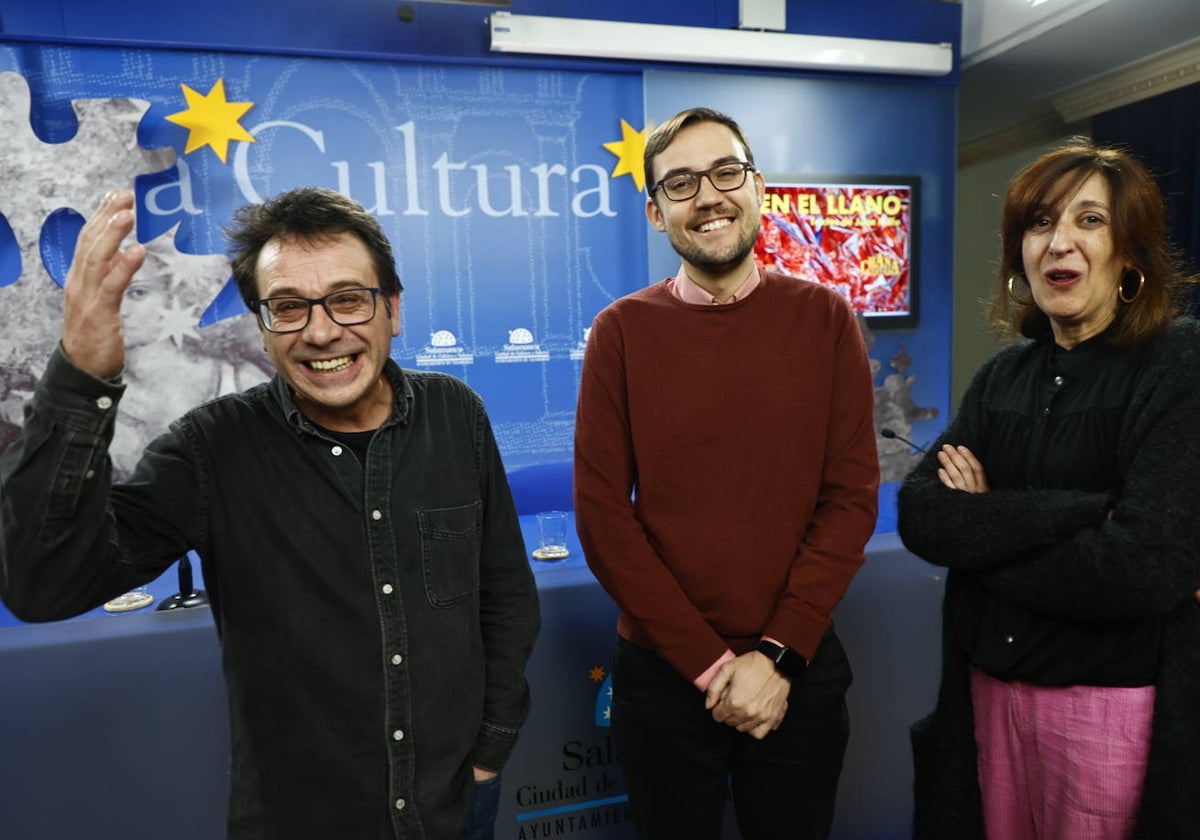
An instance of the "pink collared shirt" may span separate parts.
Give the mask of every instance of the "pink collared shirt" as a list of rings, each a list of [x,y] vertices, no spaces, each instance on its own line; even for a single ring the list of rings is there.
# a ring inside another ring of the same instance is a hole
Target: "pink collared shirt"
[[[710,293],[694,282],[686,273],[686,268],[682,264],[676,276],[668,281],[668,286],[673,296],[687,303],[702,305],[723,305],[733,303],[745,299],[760,285],[761,279],[757,265],[752,265],[749,273],[733,294],[724,302],[719,301]]]

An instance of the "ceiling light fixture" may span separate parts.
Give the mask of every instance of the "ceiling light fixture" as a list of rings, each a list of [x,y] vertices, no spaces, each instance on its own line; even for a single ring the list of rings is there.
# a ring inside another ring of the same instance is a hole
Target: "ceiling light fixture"
[[[954,68],[952,44],[895,41],[808,35],[763,31],[735,30],[524,15],[496,11],[488,17],[492,51],[529,54],[771,68],[893,74],[921,76],[944,76]]]

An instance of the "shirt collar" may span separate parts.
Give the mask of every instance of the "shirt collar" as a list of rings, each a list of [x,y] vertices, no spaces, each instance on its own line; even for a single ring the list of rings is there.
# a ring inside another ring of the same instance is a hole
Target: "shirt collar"
[[[726,305],[737,302],[746,298],[761,284],[760,274],[757,265],[752,264],[746,277],[729,298],[722,303],[717,301],[713,295],[698,285],[687,275],[685,266],[681,264],[678,273],[670,281],[670,290],[675,297],[686,303],[700,305]]]

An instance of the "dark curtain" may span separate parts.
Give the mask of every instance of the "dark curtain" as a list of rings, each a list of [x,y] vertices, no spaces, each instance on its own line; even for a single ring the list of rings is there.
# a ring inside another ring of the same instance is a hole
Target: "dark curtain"
[[[1179,249],[1190,274],[1200,272],[1200,84],[1195,84],[1094,116],[1092,120],[1092,137],[1099,144],[1124,146],[1137,156],[1155,175],[1167,201],[1169,230],[1172,243]],[[1192,313],[1200,316],[1200,288],[1192,288]]]

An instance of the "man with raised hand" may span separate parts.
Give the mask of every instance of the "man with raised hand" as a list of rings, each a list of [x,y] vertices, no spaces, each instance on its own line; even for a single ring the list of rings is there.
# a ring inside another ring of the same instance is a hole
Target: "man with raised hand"
[[[538,627],[537,597],[507,480],[483,404],[463,382],[443,374],[402,370],[390,358],[391,339],[400,331],[400,284],[389,243],[375,219],[355,202],[329,190],[305,188],[239,210],[229,234],[238,291],[260,324],[263,344],[277,371],[272,382],[212,401],[187,413],[147,447],[129,482],[113,485],[107,451],[123,387],[122,296],[146,255],[141,245],[120,246],[134,226],[133,194],[110,192],[80,234],[65,290],[63,335],[27,410],[23,435],[0,458],[0,594],[15,615],[30,622],[67,618],[154,578],[190,549],[200,556],[223,651],[232,744],[229,838],[378,838],[490,838],[498,804],[499,776],[530,706],[524,670]]]

